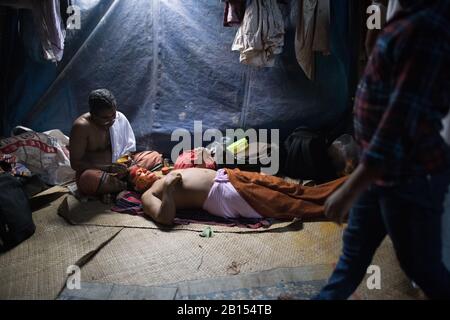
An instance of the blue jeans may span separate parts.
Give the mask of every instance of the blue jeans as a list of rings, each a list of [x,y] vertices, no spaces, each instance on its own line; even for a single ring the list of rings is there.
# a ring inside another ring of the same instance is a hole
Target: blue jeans
[[[448,192],[450,183],[450,173],[431,176],[416,177],[407,183],[393,187],[386,187],[372,186],[362,194],[351,210],[347,227],[343,236],[343,251],[339,261],[327,284],[315,299],[331,299],[336,300],[347,299],[356,289],[363,279],[377,249],[387,234],[391,237],[397,257],[403,270],[410,279],[417,283],[429,298],[436,299],[450,299],[450,271],[445,266],[443,260],[443,252],[449,248],[449,238],[442,239],[443,229],[444,199]]]

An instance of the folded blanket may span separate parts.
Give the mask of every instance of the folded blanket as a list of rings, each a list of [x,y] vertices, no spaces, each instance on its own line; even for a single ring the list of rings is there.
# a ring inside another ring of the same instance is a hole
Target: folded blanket
[[[177,217],[174,219],[174,223],[180,225],[187,225],[191,223],[197,223],[209,225],[218,225],[222,226],[247,228],[254,229],[271,227],[274,219],[250,219],[246,218],[234,219],[228,219],[211,215],[203,210],[182,210],[177,212]],[[111,210],[115,212],[144,216],[144,212],[142,208],[141,195],[137,192],[127,191],[120,194]]]

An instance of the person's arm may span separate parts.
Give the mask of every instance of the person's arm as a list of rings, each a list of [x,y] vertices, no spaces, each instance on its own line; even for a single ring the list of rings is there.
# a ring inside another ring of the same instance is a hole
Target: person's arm
[[[81,172],[87,169],[92,169],[93,167],[91,164],[84,160],[86,152],[87,147],[87,143],[88,137],[86,125],[81,122],[77,120],[74,124],[71,131],[70,136],[70,161],[72,169],[78,172]]]
[[[122,173],[123,170],[121,170],[123,166],[118,165],[114,165],[111,163],[96,163],[89,161],[85,159],[88,137],[88,132],[87,128],[85,124],[81,122],[75,122],[72,128],[70,136],[70,161],[72,169],[78,172],[81,172],[88,169],[96,169],[108,172],[113,172]]]
[[[363,164],[359,164],[355,171],[350,176],[348,180],[335,192],[328,198],[325,204],[325,215],[331,220],[339,224],[343,223],[351,207],[356,200],[375,180],[381,176],[381,170],[375,167],[369,167]]]
[[[154,195],[155,190],[152,188],[145,192],[142,197],[142,201],[144,213],[154,220],[156,222],[165,225],[172,225],[176,214],[176,205],[174,199],[173,193],[176,186],[181,180],[181,174],[172,174],[167,176],[166,177],[163,186],[162,197],[162,201]]]

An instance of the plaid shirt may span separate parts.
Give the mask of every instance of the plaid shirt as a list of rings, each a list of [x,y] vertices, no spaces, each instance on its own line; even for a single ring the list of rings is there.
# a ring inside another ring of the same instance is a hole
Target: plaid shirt
[[[387,24],[377,42],[357,91],[355,105],[355,136],[362,150],[361,162],[368,166],[383,168],[383,177],[375,183],[381,185],[393,185],[407,180],[413,176],[437,173],[450,168],[450,151],[440,134],[442,127],[442,119],[449,111],[450,101],[450,0],[442,0],[421,8],[417,7],[403,13]]]

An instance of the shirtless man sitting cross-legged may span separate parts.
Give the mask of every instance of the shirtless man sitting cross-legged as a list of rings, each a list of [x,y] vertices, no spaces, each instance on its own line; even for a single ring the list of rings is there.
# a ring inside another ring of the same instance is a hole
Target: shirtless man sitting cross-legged
[[[125,189],[127,185],[126,181],[121,180],[127,175],[127,165],[116,163],[122,155],[129,155],[132,162],[146,168],[150,168],[157,164],[162,162],[161,155],[154,151],[147,151],[136,153],[136,143],[134,134],[130,124],[125,115],[118,111],[116,99],[108,89],[98,89],[89,94],[89,104],[90,112],[84,114],[77,118],[73,125],[70,137],[70,159],[72,168],[76,171],[77,184],[78,188],[83,195],[93,196],[119,192]]]

